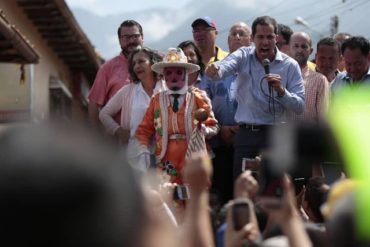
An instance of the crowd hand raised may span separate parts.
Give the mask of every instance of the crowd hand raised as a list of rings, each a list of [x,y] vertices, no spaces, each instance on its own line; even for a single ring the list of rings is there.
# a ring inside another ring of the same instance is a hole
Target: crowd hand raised
[[[277,74],[267,74],[266,73],[265,78],[271,87],[277,92],[280,97],[284,96],[285,92],[285,88],[283,86],[281,82],[281,76]]]
[[[269,220],[278,224],[279,224],[283,232],[288,238],[289,242],[289,246],[296,247],[311,247],[312,245],[307,233],[304,228],[303,222],[296,207],[296,199],[294,193],[294,189],[292,185],[291,181],[286,174],[283,178],[283,187],[284,193],[280,206],[276,207],[268,207],[268,204],[261,203],[261,207],[269,214]]]
[[[309,218],[303,206],[305,198],[306,187],[304,185],[303,187],[299,194],[297,195],[296,196],[296,207],[302,218],[303,219],[307,221],[309,220]]]
[[[234,224],[232,214],[232,208],[233,202],[229,202],[227,206],[227,215],[226,220],[227,226],[225,231],[224,244],[225,247],[235,247],[250,246],[245,244],[249,242],[254,242],[258,240],[260,235],[260,233],[258,227],[255,223],[257,221],[253,220],[252,220],[238,231],[237,232],[234,228]],[[254,215],[254,208],[250,206],[250,216]]]
[[[119,127],[114,134],[114,136],[118,139],[121,144],[127,144],[130,137],[130,131],[122,128],[123,127]]]
[[[212,168],[211,161],[207,153],[199,152],[201,153],[194,153],[186,162],[183,173],[184,178],[184,182],[188,185],[191,192],[191,197],[195,194],[199,194],[204,191],[208,188],[210,179],[212,175]]]
[[[234,198],[238,198],[245,197],[249,198],[253,200],[257,194],[259,187],[258,183],[252,175],[252,174],[251,170],[246,170],[245,172],[241,173],[235,182],[234,191]]]
[[[299,215],[296,206],[296,199],[294,193],[294,189],[290,180],[288,176],[284,174],[283,180],[283,184],[282,182],[284,192],[278,207],[272,206],[274,207],[270,207],[268,201],[262,201],[261,206],[268,214],[272,221],[278,224],[284,224],[284,222],[288,219],[295,217]]]
[[[173,199],[174,190],[177,185],[176,183],[165,182],[161,184],[160,183],[158,190],[159,193],[163,201],[169,205],[172,203]]]
[[[213,64],[208,65],[205,70],[205,74],[209,77],[213,79],[218,75],[219,67],[215,63],[211,63]]]

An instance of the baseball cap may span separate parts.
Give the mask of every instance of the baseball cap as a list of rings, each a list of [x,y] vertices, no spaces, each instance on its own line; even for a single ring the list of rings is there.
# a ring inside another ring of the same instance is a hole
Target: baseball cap
[[[198,24],[199,23],[204,23],[208,25],[209,27],[213,27],[213,28],[217,29],[216,23],[211,17],[207,16],[205,17],[197,18],[196,21],[195,19],[191,25],[194,29],[194,26]]]

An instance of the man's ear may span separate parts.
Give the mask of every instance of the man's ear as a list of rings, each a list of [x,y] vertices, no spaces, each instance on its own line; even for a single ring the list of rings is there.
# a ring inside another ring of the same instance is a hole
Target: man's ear
[[[310,47],[310,50],[309,54],[311,55],[313,51],[313,49],[314,48]]]

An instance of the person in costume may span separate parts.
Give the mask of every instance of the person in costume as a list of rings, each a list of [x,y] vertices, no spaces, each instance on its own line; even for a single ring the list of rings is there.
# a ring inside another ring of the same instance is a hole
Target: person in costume
[[[161,170],[162,178],[166,181],[179,184],[183,184],[182,175],[182,171],[184,164],[189,142],[193,132],[197,126],[198,122],[194,116],[196,110],[202,108],[207,112],[208,118],[202,122],[202,132],[207,139],[217,134],[218,130],[217,123],[211,108],[211,102],[204,92],[200,90],[188,90],[188,75],[199,70],[199,65],[188,63],[186,57],[180,48],[169,48],[168,52],[165,56],[163,61],[152,65],[152,70],[163,75],[167,89],[157,94],[152,98],[144,117],[137,129],[135,135],[140,144],[140,161],[148,167],[150,164],[150,154],[149,147],[154,140],[155,146],[155,164],[157,168]]]

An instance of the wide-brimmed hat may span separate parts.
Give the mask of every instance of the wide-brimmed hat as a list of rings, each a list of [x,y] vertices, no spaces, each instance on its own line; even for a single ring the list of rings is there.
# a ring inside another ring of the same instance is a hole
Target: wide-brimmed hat
[[[163,61],[153,64],[151,67],[152,70],[160,74],[162,73],[164,68],[169,67],[182,67],[186,69],[188,74],[198,71],[200,68],[197,64],[188,63],[187,58],[184,53],[180,48],[169,48],[167,53],[164,58]]]

